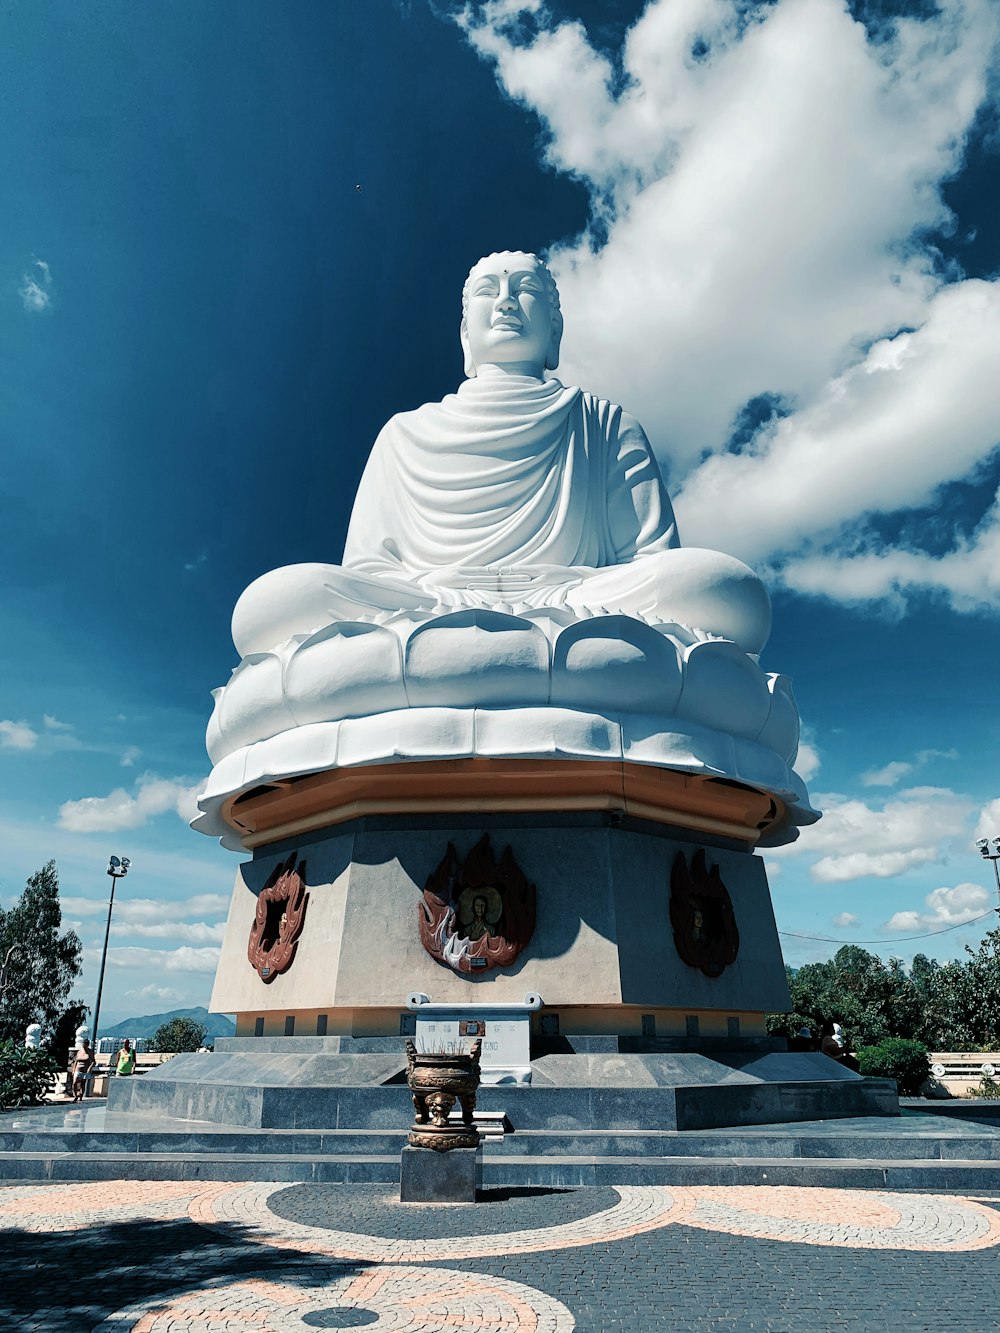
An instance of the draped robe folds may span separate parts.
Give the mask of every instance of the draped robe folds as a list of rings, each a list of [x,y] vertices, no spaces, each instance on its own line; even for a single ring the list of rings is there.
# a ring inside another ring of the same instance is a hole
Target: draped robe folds
[[[770,603],[762,584],[742,562],[717,552],[680,547],[672,507],[644,431],[622,408],[554,380],[503,374],[472,378],[443,400],[391,418],[376,441],[356,495],[342,565],[306,564],[282,567],[262,576],[243,593],[233,614],[233,639],[241,655],[267,651],[295,635],[307,635],[328,624],[402,612],[431,615],[444,608],[513,606],[561,608],[576,616],[608,612],[679,623],[731,639],[750,653],[759,652],[770,630]]]
[[[342,578],[332,580],[331,593],[357,598],[372,578],[409,589],[408,607],[419,587],[441,604],[483,605],[501,598],[536,605],[564,605],[567,593],[596,571],[679,546],[671,504],[643,429],[617,406],[556,381],[508,375],[465,381],[456,394],[391,419],[377,439],[357,493],[345,549]]]

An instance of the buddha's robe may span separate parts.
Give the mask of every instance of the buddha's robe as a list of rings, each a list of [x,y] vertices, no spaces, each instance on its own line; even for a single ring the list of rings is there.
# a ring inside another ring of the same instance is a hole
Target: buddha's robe
[[[680,549],[672,507],[646,436],[639,424],[619,407],[559,382],[505,374],[471,378],[446,399],[391,418],[376,440],[354,503],[342,565],[301,565],[273,571],[246,589],[233,616],[234,641],[242,654],[266,649],[295,633],[307,633],[331,621],[387,612],[494,606],[560,607],[585,614],[607,611],[669,619],[731,637],[756,652],[768,634],[769,614],[766,591],[747,567],[719,553]],[[760,604],[748,624],[732,601],[763,601],[766,623],[761,631]]]
[[[643,430],[618,407],[555,381],[507,375],[465,381],[457,393],[393,418],[380,433],[359,486],[345,547],[344,567],[361,573],[460,590],[466,571],[537,571],[532,600],[542,587],[556,594],[595,570],[679,546],[672,508]]]

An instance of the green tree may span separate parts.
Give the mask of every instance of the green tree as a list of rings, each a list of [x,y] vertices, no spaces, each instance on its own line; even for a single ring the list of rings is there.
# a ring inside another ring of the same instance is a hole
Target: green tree
[[[12,946],[17,946],[9,961],[6,988],[0,1004],[0,1037],[22,1045],[26,1027],[33,1022],[41,1023],[46,1040],[51,1037],[81,970],[82,946],[77,934],[70,930],[63,932],[58,877],[55,862],[50,860],[44,867],[29,878],[19,899],[9,911],[0,910],[0,964]]]
[[[838,1022],[845,1028],[851,1045],[874,1045],[890,1037],[911,1037],[921,1017],[921,1002],[917,989],[900,960],[892,959],[888,964],[859,946],[848,945],[839,949],[832,960],[808,964],[793,972],[786,968],[792,1001],[792,1012],[786,1015],[770,1015],[768,1021],[769,1031],[790,1037],[803,1025],[809,1026],[817,1037],[824,1022]]]
[[[1000,928],[986,933],[976,950],[966,944],[966,952],[970,958],[964,963],[965,999],[972,1040],[985,1048],[1000,1049]]]
[[[160,1025],[152,1037],[152,1050],[162,1053],[173,1053],[197,1051],[202,1044],[207,1030],[206,1026],[184,1017],[176,1017]]]

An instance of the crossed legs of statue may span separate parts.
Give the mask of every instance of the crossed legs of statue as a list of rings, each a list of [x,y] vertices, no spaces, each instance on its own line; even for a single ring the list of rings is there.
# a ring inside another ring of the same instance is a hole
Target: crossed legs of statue
[[[654,617],[734,640],[745,652],[758,653],[768,637],[772,615],[767,591],[755,574],[742,562],[717,552],[692,548],[676,548],[600,569],[541,567],[509,568],[501,571],[462,569],[434,571],[413,582],[324,564],[300,564],[276,569],[256,580],[241,596],[233,613],[233,640],[241,656],[269,651],[294,635],[310,633],[336,620],[353,620],[382,613],[431,612],[447,607],[507,605],[523,601],[534,607],[558,606],[589,615],[605,613]]]
[[[683,547],[638,557],[630,562],[593,571],[566,592],[565,604],[576,611],[584,607],[592,613],[608,612],[636,616],[648,614],[735,641],[746,653],[759,653],[768,639],[771,626],[771,603],[765,587],[750,568],[734,558],[715,551]]]

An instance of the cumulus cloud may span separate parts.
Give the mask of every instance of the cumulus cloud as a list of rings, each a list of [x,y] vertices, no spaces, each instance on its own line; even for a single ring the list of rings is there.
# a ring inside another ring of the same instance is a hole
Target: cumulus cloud
[[[182,780],[163,779],[148,773],[138,777],[134,792],[130,793],[121,787],[102,797],[89,797],[67,801],[59,809],[59,823],[61,827],[77,832],[110,832],[141,827],[150,819],[172,810],[187,822],[196,815],[196,799],[200,784],[188,785]]]
[[[858,926],[859,922],[858,917],[851,913],[844,911],[832,918],[832,924],[838,928],[846,928]]]
[[[229,896],[219,893],[204,893],[177,900],[134,898],[126,896],[116,900],[114,917],[116,922],[157,926],[161,923],[179,922],[191,917],[203,917],[215,914],[225,915],[229,904]],[[64,894],[61,899],[64,912],[77,918],[102,917],[107,908],[107,899],[95,899]]]
[[[162,921],[158,923],[114,921],[111,927],[111,936],[119,938],[136,938],[161,939],[199,945],[208,944],[221,944],[224,931],[224,923]]]
[[[121,766],[126,767],[133,767],[140,756],[142,752],[137,746],[128,746],[122,753],[120,759]]]
[[[794,769],[805,783],[809,784],[819,771],[821,764],[820,755],[814,744],[804,741],[800,741]]]
[[[41,313],[50,306],[52,298],[52,278],[49,263],[36,259],[22,275],[19,292],[24,309],[31,313]]]
[[[1000,508],[990,508],[972,538],[958,538],[944,555],[907,545],[876,550],[869,528],[871,516],[928,504],[942,484],[974,474],[1000,445],[1000,410],[994,368],[1000,348],[1000,284],[944,271],[926,236],[951,222],[939,188],[961,165],[966,138],[987,95],[1000,24],[1000,10],[992,0],[943,0],[928,13],[865,29],[841,0],[684,0],[652,0],[625,38],[620,71],[592,44],[582,23],[557,20],[544,4],[505,2],[463,7],[457,19],[506,92],[541,118],[545,161],[588,184],[592,199],[591,224],[583,236],[551,248],[568,326],[560,375],[624,404],[645,424],[658,451],[672,462],[682,538],[767,565],[797,591],[851,601],[906,598],[915,589],[936,589],[960,609],[1000,605]]]
[[[0,720],[0,748],[20,750],[34,749],[38,742],[38,733],[24,721]]]
[[[73,725],[62,721],[53,715],[47,713],[43,715],[43,725],[48,731],[62,732],[73,730]]]
[[[896,785],[901,779],[912,771],[913,764],[903,761],[893,761],[878,769],[870,770],[862,775],[861,780],[865,786],[882,786],[891,787]]]
[[[950,888],[943,886],[932,891],[925,899],[926,911],[909,910],[897,911],[884,923],[883,930],[934,930],[962,924],[983,916],[994,904],[994,895],[982,886],[969,882],[964,882]]]
[[[108,963],[115,968],[140,968],[155,974],[164,972],[201,973],[214,973],[218,963],[219,951],[218,947],[195,947],[183,945],[173,950],[161,950],[137,946],[114,946],[108,949]]]
[[[124,991],[124,998],[147,999],[169,1002],[176,1002],[186,998],[184,994],[175,988],[162,986],[152,983],[140,988]]]
[[[986,838],[991,839],[1000,837],[1000,797],[987,803],[979,813],[975,833],[976,838]]]
[[[916,866],[941,861],[951,843],[963,834],[974,808],[971,799],[945,788],[915,787],[897,793],[880,805],[834,793],[817,796],[825,817],[817,824],[803,829],[797,842],[786,848],[769,849],[769,857],[787,858],[806,854],[819,855],[810,868],[812,878],[821,883],[845,882],[863,877],[892,878]]]

